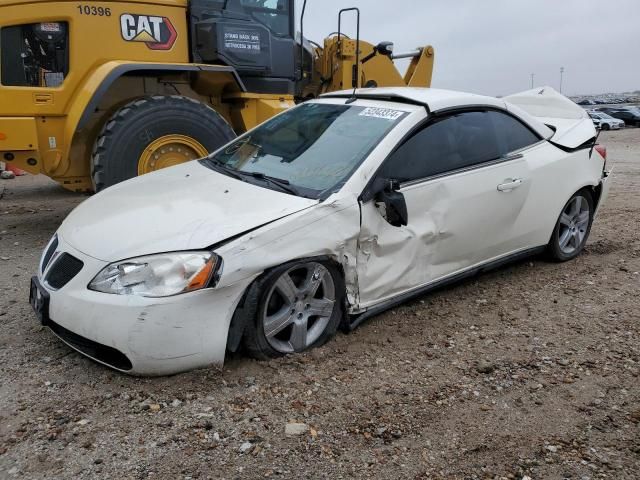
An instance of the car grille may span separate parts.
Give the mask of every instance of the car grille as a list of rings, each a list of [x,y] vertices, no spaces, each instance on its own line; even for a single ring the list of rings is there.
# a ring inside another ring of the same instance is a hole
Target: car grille
[[[62,253],[57,258],[47,273],[45,281],[52,289],[59,289],[64,286],[80,272],[84,265],[82,261],[67,253]]]
[[[43,256],[41,266],[41,273],[45,273],[44,272],[52,257],[59,244],[57,236],[55,236],[50,243],[48,247]]]

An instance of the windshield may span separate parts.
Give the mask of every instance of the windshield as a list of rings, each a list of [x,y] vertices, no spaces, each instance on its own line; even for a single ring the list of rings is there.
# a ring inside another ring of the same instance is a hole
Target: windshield
[[[270,120],[244,135],[223,149],[203,160],[204,164],[214,169],[269,188],[287,190],[291,193],[316,199],[342,186],[353,172],[380,141],[407,113],[403,111],[391,109],[315,103],[305,103]],[[273,180],[280,181],[278,186]]]

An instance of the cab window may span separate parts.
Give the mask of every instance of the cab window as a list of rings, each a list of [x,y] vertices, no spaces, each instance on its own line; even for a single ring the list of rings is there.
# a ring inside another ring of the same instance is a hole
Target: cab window
[[[242,6],[254,19],[263,24],[276,35],[291,37],[291,19],[289,5],[289,0],[240,0]]]

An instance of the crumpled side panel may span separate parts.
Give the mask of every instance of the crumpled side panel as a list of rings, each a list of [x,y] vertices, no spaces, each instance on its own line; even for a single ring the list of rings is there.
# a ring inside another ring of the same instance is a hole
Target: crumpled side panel
[[[406,200],[408,212],[408,225],[400,227],[391,226],[384,218],[383,211],[372,202],[362,205],[362,229],[358,262],[358,274],[361,310],[399,294],[421,286],[479,263],[525,246],[527,234],[523,229],[515,229],[522,212],[531,184],[526,160],[522,159],[405,187],[401,190]],[[519,188],[510,192],[499,192],[496,185],[514,178],[525,179]]]
[[[229,285],[250,277],[255,277],[268,269],[296,259],[319,256],[328,256],[341,265],[344,272],[347,291],[347,299],[350,305],[357,305],[358,299],[356,259],[357,243],[360,227],[360,212],[357,199],[350,195],[323,203],[277,221],[251,233],[217,250],[224,260],[224,269],[221,281],[221,286]]]

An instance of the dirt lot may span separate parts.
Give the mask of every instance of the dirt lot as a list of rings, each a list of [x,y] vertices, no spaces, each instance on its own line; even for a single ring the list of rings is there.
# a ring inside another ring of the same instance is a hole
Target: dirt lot
[[[410,478],[622,479],[640,478],[640,128],[602,134],[616,172],[609,200],[595,224],[585,254],[568,264],[552,264],[536,257],[435,293],[376,318],[349,335],[341,334],[326,346],[311,353],[270,362],[257,362],[238,356],[228,362],[223,372],[210,368],[167,378],[140,379],[113,372],[76,354],[38,325],[27,302],[29,277],[35,272],[41,250],[63,218],[83,197],[68,193],[41,176],[0,182],[0,247],[0,478]],[[311,428],[299,436],[285,436],[285,423],[292,421],[305,423]]]

